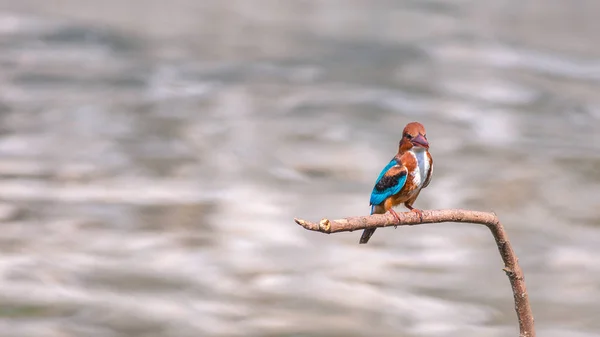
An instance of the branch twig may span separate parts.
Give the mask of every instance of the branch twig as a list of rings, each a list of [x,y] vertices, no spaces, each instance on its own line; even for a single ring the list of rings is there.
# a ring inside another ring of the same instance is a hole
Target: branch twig
[[[505,266],[503,269],[507,275],[511,284],[520,331],[520,337],[535,337],[534,320],[530,306],[523,273],[518,263],[518,259],[513,250],[504,229],[496,215],[491,213],[457,209],[448,209],[444,210],[422,210],[423,219],[421,222],[416,212],[399,212],[400,222],[390,213],[353,217],[335,220],[322,219],[318,224],[300,219],[294,219],[296,223],[309,230],[322,232],[327,234],[340,232],[360,230],[370,228],[418,225],[428,223],[457,222],[480,224],[489,228],[495,240]]]

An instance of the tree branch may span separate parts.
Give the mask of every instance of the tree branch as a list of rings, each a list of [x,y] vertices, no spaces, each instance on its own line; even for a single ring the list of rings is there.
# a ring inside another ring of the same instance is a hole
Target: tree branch
[[[322,219],[318,224],[300,219],[294,219],[296,223],[309,230],[322,232],[326,234],[372,228],[395,226],[407,226],[431,223],[454,222],[471,223],[484,225],[489,228],[496,242],[500,254],[505,265],[503,269],[507,275],[511,284],[520,331],[520,337],[535,337],[534,319],[530,306],[523,273],[518,263],[518,259],[514,252],[504,229],[496,215],[491,213],[457,209],[448,209],[444,210],[422,210],[423,217],[422,222],[416,212],[399,212],[400,222],[398,222],[394,216],[388,212],[384,214],[375,214],[367,216],[352,217],[335,220]]]

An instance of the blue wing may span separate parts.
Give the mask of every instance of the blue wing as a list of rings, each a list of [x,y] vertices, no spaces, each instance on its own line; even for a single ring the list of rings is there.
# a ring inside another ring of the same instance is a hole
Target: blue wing
[[[400,192],[406,181],[407,177],[407,171],[405,167],[397,162],[396,159],[392,159],[381,172],[376,182],[371,194],[370,201],[370,205],[378,205],[384,202],[387,198]]]

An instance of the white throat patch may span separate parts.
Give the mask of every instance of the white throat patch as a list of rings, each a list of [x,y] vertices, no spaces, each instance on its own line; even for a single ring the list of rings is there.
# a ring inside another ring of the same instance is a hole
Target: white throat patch
[[[420,147],[413,147],[410,151],[415,158],[417,162],[417,166],[415,171],[413,175],[413,181],[416,186],[419,191],[423,186],[424,182],[427,180],[430,167],[430,164],[427,157],[427,149]]]

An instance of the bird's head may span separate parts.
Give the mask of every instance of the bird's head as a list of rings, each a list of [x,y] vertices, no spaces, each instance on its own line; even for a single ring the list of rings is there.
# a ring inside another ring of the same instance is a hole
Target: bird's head
[[[429,144],[427,140],[426,133],[425,129],[423,125],[417,122],[411,122],[405,126],[400,144],[400,151],[408,151],[414,148],[419,149],[429,149]]]

